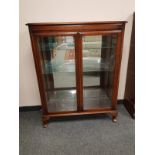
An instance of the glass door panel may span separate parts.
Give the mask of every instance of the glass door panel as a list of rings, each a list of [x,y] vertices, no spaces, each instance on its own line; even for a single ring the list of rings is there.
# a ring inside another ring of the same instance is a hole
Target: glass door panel
[[[113,84],[114,66],[115,52],[117,40],[117,35],[107,35],[105,36],[99,35],[95,36],[83,36],[82,40],[83,48],[82,52],[83,56],[82,60],[83,62],[83,90],[84,88],[83,95],[83,99],[84,109],[89,109],[102,108],[111,107],[112,92],[113,88]]]
[[[49,36],[45,37],[39,37],[38,42],[39,49],[41,57],[42,74],[44,82],[46,97],[47,102],[48,106],[48,111],[51,112],[64,111],[68,111],[77,110],[76,84],[75,63],[75,51],[74,38],[71,36]]]

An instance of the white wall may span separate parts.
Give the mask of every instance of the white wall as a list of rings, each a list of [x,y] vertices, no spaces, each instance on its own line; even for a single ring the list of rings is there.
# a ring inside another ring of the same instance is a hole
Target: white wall
[[[39,105],[41,104],[40,100],[38,87],[36,75],[33,58],[31,48],[30,39],[29,35],[28,28],[25,24],[31,22],[57,22],[59,21],[64,22],[69,21],[67,22],[76,21],[107,21],[124,20],[128,20],[128,24],[126,25],[125,38],[124,43],[122,60],[120,78],[119,90],[118,99],[123,99],[125,86],[126,75],[127,65],[129,50],[129,46],[131,33],[132,23],[132,14],[134,11],[134,0],[20,0],[20,41],[19,53],[20,77],[20,106],[24,106]]]

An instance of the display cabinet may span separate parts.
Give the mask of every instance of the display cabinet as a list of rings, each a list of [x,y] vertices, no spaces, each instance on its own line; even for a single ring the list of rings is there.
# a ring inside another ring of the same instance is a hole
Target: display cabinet
[[[46,127],[50,118],[56,117],[80,115],[99,114],[108,113],[112,115],[112,119],[115,123],[117,115],[117,95],[118,91],[119,75],[121,60],[123,40],[125,25],[126,21],[115,21],[113,22],[96,22],[52,23],[28,23],[34,59],[38,81],[39,88],[42,106],[42,118],[44,127]]]

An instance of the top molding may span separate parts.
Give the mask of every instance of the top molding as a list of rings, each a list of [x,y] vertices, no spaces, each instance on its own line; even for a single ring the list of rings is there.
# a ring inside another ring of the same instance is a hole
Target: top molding
[[[28,23],[25,25],[31,26],[35,25],[42,26],[46,26],[51,25],[49,26],[54,25],[52,26],[61,25],[89,25],[87,24],[92,25],[96,24],[94,25],[99,24],[120,24],[127,23],[127,21],[96,21],[92,22],[54,22],[40,23]]]

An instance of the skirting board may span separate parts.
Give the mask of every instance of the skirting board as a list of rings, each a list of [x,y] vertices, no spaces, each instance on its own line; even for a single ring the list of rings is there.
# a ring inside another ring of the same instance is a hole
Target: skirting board
[[[40,111],[41,110],[41,106],[37,105],[39,106],[27,106],[19,107],[19,112],[23,112],[32,111]]]

